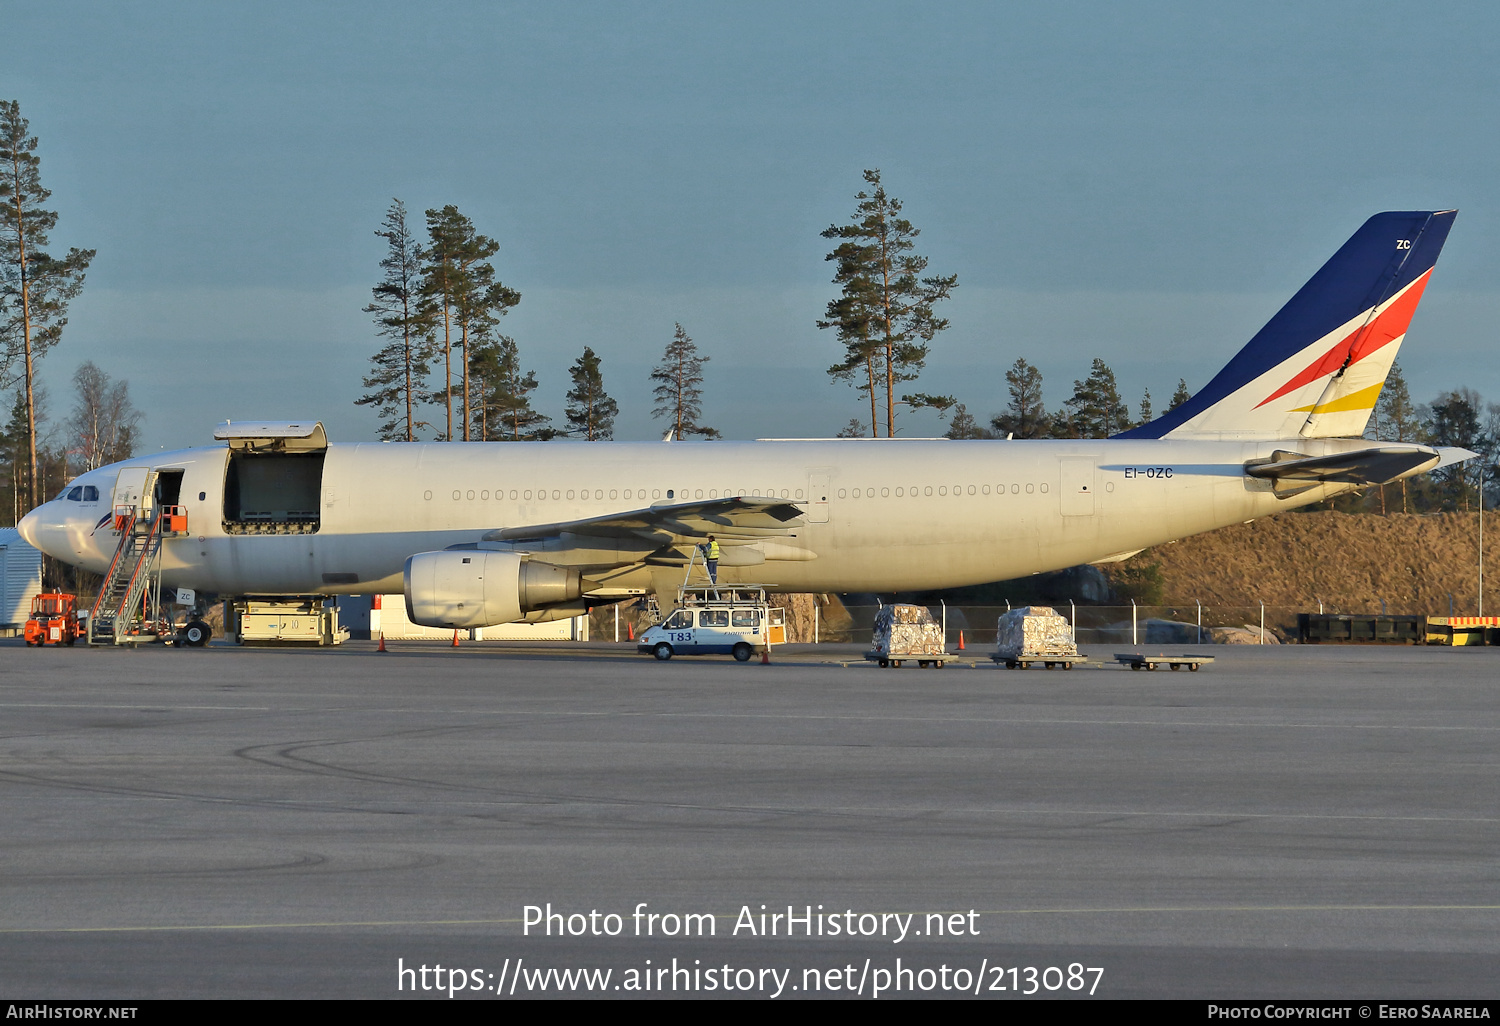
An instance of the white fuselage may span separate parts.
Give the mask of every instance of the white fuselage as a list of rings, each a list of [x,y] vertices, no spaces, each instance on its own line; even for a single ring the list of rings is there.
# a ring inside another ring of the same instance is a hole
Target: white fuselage
[[[781,497],[805,510],[786,537],[726,550],[719,577],[726,582],[752,581],[783,591],[899,591],[959,586],[1013,578],[1100,560],[1322,499],[1347,487],[1323,484],[1283,499],[1266,482],[1245,476],[1243,465],[1288,444],[1274,441],[1071,440],[1065,441],[795,440],[691,443],[389,443],[328,445],[323,465],[318,528],[309,534],[247,535],[226,531],[223,500],[229,450],[218,446],[138,458],[90,472],[72,483],[94,483],[101,498],[93,504],[60,498],[41,506],[22,521],[27,539],[57,558],[102,573],[118,541],[105,518],[122,469],[182,470],[179,504],[187,511],[189,533],[163,541],[163,584],[216,595],[400,592],[404,560],[415,553],[477,542],[490,531],[623,513],[660,503],[739,495]],[[652,569],[638,566],[607,576],[611,587],[653,588]],[[1372,446],[1363,440],[1300,440],[1299,450],[1332,452]]]

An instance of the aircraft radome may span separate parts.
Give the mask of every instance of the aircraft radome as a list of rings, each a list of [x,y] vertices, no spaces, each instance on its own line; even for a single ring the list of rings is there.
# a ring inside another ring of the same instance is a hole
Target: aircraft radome
[[[27,541],[60,560],[103,573],[116,548],[113,505],[182,506],[187,529],[163,540],[160,567],[164,586],[226,596],[283,596],[405,592],[412,620],[429,626],[466,627],[562,617],[646,591],[674,595],[694,547],[714,533],[721,546],[720,581],[757,583],[783,591],[898,591],[969,585],[1124,557],[1144,548],[1423,472],[1474,455],[1468,451],[1361,438],[1456,212],[1385,212],[1371,217],[1204,389],[1182,406],[1111,439],[985,441],[840,439],[737,442],[328,443],[320,423],[227,423],[214,433],[219,445],[137,457],[84,474],[21,520]]]

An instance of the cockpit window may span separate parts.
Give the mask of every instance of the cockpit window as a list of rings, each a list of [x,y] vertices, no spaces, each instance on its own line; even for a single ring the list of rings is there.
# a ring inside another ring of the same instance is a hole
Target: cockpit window
[[[83,487],[83,494],[82,501],[87,502],[94,502],[99,500],[99,493],[97,487],[91,485]]]
[[[74,486],[66,493],[66,498],[71,501],[81,501],[83,493],[83,486]]]

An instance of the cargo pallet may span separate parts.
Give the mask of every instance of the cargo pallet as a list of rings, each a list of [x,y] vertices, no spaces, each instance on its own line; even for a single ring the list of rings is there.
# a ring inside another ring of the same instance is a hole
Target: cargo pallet
[[[1185,666],[1191,671],[1196,672],[1200,666],[1213,663],[1215,657],[1191,654],[1177,656],[1157,655],[1146,655],[1138,653],[1115,653],[1114,659],[1133,670],[1145,669],[1152,672],[1162,665],[1168,666],[1170,670],[1176,671]]]
[[[1002,664],[1008,669],[1029,669],[1032,664],[1039,664],[1048,670],[1060,667],[1065,670],[1070,670],[1075,666],[1088,664],[1090,660],[1083,654],[1075,653],[1025,653],[1015,656],[1005,656],[997,653],[989,657],[998,664]]]

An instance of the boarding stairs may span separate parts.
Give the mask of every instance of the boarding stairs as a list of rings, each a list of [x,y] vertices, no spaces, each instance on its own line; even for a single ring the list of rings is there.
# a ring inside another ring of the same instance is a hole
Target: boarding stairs
[[[164,528],[171,527],[181,507],[116,505],[113,509],[113,525],[120,535],[120,540],[89,617],[88,640],[89,645],[130,644],[158,640],[171,629],[161,613],[160,588],[160,558]]]

